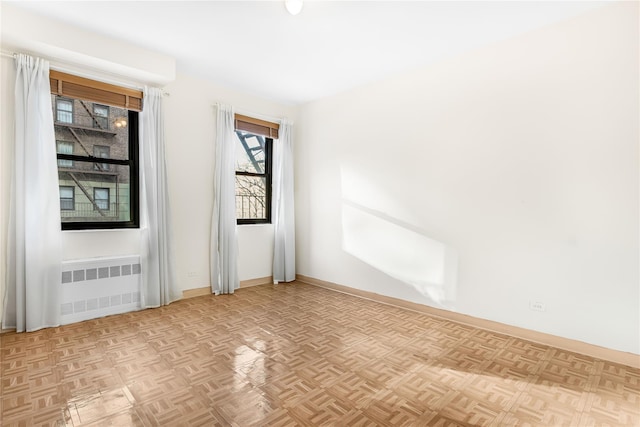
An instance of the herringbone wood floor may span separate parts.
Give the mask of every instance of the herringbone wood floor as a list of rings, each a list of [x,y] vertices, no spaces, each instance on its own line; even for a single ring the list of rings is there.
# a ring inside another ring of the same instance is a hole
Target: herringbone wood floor
[[[342,426],[395,425],[444,426],[453,425],[590,426],[595,425],[640,426],[640,370],[545,346],[296,282],[292,285],[264,286],[242,289],[229,296],[206,296],[180,301],[171,306],[111,317],[25,334],[8,333],[1,336],[1,426],[26,425],[167,426],[192,425],[278,426],[301,425],[335,425]]]

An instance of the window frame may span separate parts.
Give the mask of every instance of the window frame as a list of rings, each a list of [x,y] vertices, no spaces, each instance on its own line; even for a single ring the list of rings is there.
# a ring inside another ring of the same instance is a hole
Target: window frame
[[[73,99],[65,97],[60,97],[56,99],[56,112],[55,123],[68,124],[74,124],[74,114],[75,104]],[[70,113],[71,115],[71,121],[63,121],[59,120],[59,112],[62,111],[65,113]],[[66,110],[60,110],[58,105],[62,102],[67,102],[71,105],[71,109],[70,111]]]
[[[95,203],[94,208],[94,210],[99,209],[97,210],[106,211],[110,211],[111,199],[111,193],[110,188],[106,187],[93,187],[93,199]],[[102,201],[101,202],[105,200],[106,199],[98,199],[97,197],[97,191],[95,190],[102,190],[106,191],[106,196],[107,207],[105,208],[100,207],[98,203],[98,200]]]
[[[128,110],[128,125],[129,129],[128,138],[128,159],[124,160],[108,158],[98,158],[94,156],[84,156],[63,154],[57,153],[57,160],[70,160],[89,163],[105,163],[113,165],[121,165],[129,167],[130,178],[129,183],[130,219],[127,221],[107,221],[61,222],[61,227],[63,231],[74,230],[94,230],[139,228],[139,117],[137,111]]]
[[[69,144],[71,147],[71,154],[73,154],[75,150],[75,146],[74,142],[70,141],[62,140],[56,140],[56,153],[60,153],[60,146],[63,144]],[[60,160],[57,161],[58,168],[72,168],[74,167],[74,163],[71,159],[71,161],[67,160],[62,160],[65,161],[70,162],[70,163],[66,165],[62,165],[60,164]]]
[[[93,118],[93,127],[97,129],[109,130],[109,124],[110,108],[109,106],[96,103],[93,103],[93,109],[92,107],[94,117]],[[106,109],[106,116],[99,115],[96,111],[98,109]],[[104,127],[102,127],[100,121],[104,121]]]
[[[235,177],[240,176],[247,176],[265,178],[266,191],[265,192],[266,203],[265,210],[265,218],[236,218],[237,225],[264,224],[271,224],[272,192],[272,164],[273,138],[255,133],[244,131],[244,132],[265,138],[265,173],[261,174],[261,173],[242,171],[235,170]],[[237,134],[238,130],[237,128],[234,133],[237,139],[238,138]]]
[[[61,185],[59,185],[59,191],[60,207],[61,211],[75,211],[75,186]],[[72,196],[71,199],[67,198],[64,198],[64,200],[71,200],[72,202],[72,206],[74,206],[70,209],[67,209],[62,207],[62,199],[63,201],[62,195],[60,190],[63,188],[67,188],[71,189]]]

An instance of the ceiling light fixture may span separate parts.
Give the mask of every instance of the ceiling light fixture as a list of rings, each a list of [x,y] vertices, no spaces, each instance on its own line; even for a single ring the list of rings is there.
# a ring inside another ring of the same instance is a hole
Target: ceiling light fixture
[[[285,4],[286,8],[290,14],[295,15],[297,15],[302,10],[303,4],[303,0],[285,0]]]

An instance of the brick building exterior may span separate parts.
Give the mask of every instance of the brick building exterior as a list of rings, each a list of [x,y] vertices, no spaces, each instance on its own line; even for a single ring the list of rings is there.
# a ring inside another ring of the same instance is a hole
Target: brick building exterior
[[[88,161],[62,159],[58,160],[61,211],[62,221],[126,221],[130,219],[129,205],[130,185],[129,166],[124,166],[97,162],[94,158],[106,158],[126,160],[129,154],[127,110],[86,101],[52,95],[52,101],[57,152],[61,154],[69,154],[86,157]]]

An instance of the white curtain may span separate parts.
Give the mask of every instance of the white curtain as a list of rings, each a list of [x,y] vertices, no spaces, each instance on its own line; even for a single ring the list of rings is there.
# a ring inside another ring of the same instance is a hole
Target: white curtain
[[[164,119],[162,105],[162,90],[155,88],[144,88],[144,106],[140,116],[140,211],[142,283],[141,302],[144,308],[166,305],[181,297],[178,290],[172,251],[171,226],[167,181],[165,141],[164,136]]]
[[[49,61],[20,54],[16,57],[15,122],[14,161],[12,175],[8,237],[7,277],[2,326],[6,328],[16,328],[17,332],[31,331],[60,324],[61,253],[61,224],[58,177],[51,97],[49,82]]]
[[[239,286],[237,263],[237,236],[235,202],[235,149],[234,116],[233,110],[230,106],[219,105],[217,109],[217,124],[214,175],[214,198],[211,231],[211,280],[212,292],[216,294],[232,294]]]
[[[295,229],[294,206],[293,147],[292,134],[292,124],[284,120],[280,125],[279,139],[274,141],[273,154],[273,177],[272,187],[273,191],[272,198],[274,231],[275,235],[274,246],[273,273],[274,284],[281,281],[286,282],[295,280]]]

